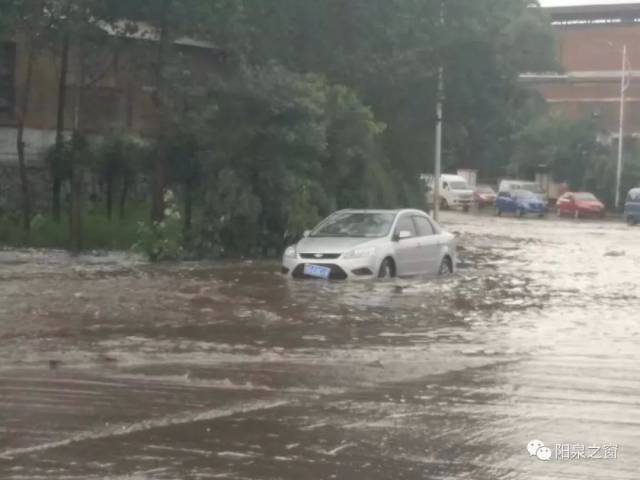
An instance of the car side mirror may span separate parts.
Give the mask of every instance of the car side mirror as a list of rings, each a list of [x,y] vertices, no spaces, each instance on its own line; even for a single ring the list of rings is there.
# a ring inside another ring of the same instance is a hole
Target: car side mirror
[[[303,238],[308,238],[310,236],[311,232],[311,230],[305,230],[303,233]]]

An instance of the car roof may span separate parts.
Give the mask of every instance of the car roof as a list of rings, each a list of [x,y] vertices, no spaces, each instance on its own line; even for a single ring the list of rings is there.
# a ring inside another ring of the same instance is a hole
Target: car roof
[[[427,216],[426,212],[420,210],[414,209],[343,209],[334,213],[356,213],[379,214],[393,214],[395,215],[407,213],[413,213],[422,215]]]
[[[392,213],[396,214],[400,212],[402,210],[394,209],[343,209],[336,212],[334,213],[372,213],[370,214],[377,213]]]

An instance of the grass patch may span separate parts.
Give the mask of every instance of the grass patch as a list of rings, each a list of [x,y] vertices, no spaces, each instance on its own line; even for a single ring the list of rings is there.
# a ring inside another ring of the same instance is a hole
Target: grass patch
[[[138,223],[149,221],[149,207],[143,204],[128,208],[126,217],[121,220],[116,213],[110,222],[103,210],[88,211],[83,214],[82,227],[82,236],[83,250],[114,250],[118,251],[129,250],[137,242]],[[42,248],[65,249],[69,247],[70,241],[70,231],[68,214],[64,215],[60,222],[55,222],[49,214],[33,217],[30,236],[26,238],[19,220],[8,216],[0,217],[0,245],[19,248]]]

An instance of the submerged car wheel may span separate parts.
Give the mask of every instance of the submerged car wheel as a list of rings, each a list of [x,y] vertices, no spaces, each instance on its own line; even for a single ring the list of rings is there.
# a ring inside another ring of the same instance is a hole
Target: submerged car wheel
[[[497,207],[496,206],[495,212],[496,216],[500,216],[502,215],[502,211]]]
[[[440,202],[440,209],[443,210],[447,210],[449,209],[449,205],[446,199],[444,198],[442,198]]]
[[[517,212],[517,216],[519,217],[523,217],[525,213],[523,209],[519,208],[518,208]]]
[[[439,275],[443,276],[445,275],[449,275],[453,273],[453,267],[451,259],[447,256],[448,257],[443,258],[439,271]]]
[[[627,224],[631,226],[637,225],[638,221],[638,219],[632,215],[628,215],[630,216],[627,216]]]
[[[378,274],[378,278],[383,279],[390,279],[395,277],[396,275],[395,269],[395,265],[392,259],[386,258],[382,263]]]

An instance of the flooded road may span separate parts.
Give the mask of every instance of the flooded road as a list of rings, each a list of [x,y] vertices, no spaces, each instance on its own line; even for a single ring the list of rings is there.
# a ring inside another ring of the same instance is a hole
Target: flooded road
[[[640,465],[640,229],[612,223],[478,217],[447,212],[444,225],[461,233],[460,272],[447,279],[413,279],[374,283],[291,282],[279,276],[277,263],[192,264],[151,266],[124,255],[93,256],[72,260],[63,253],[0,251],[0,479],[8,479],[426,479],[637,479]],[[552,460],[544,462],[527,452],[527,443],[537,438],[554,451]],[[576,456],[563,458],[565,445]]]

